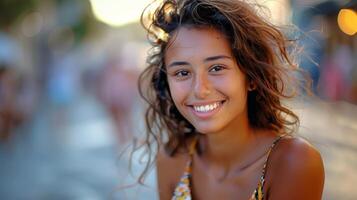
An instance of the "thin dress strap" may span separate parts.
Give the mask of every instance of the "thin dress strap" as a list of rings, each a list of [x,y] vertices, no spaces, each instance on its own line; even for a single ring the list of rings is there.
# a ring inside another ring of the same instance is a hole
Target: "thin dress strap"
[[[264,196],[263,191],[265,183],[266,169],[268,161],[270,157],[272,151],[278,142],[284,137],[289,134],[284,134],[279,136],[273,141],[273,142],[269,149],[268,150],[266,154],[267,154],[263,167],[260,179],[258,185],[257,189],[253,192],[254,199],[258,200],[262,200]]]
[[[193,156],[195,152],[196,146],[198,139],[199,138],[195,138],[192,142],[189,147],[189,160],[186,165],[185,172],[189,174],[191,173],[191,169],[193,158]]]
[[[191,194],[190,183],[191,176],[192,164],[193,156],[195,151],[198,138],[197,138],[193,140],[189,147],[189,159],[185,167],[185,170],[183,176],[181,176],[180,180],[176,187],[174,191],[173,196],[171,200],[192,200]]]

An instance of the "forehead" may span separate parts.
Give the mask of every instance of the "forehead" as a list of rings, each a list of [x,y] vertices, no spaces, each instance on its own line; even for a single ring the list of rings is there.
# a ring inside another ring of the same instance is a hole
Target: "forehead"
[[[173,59],[171,58],[180,59],[186,59],[194,57],[205,57],[219,55],[225,55],[230,56],[232,53],[230,45],[228,40],[224,34],[217,30],[213,28],[203,27],[205,28],[199,27],[181,27],[175,32],[169,42],[165,55],[165,59]]]

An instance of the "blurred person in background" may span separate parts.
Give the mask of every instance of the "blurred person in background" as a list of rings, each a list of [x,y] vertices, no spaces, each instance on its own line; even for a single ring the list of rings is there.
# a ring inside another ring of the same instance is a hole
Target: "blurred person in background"
[[[353,64],[353,42],[354,38],[348,36],[340,31],[337,25],[336,18],[326,17],[326,22],[329,35],[326,44],[324,56],[321,65],[321,76],[318,87],[319,95],[324,98],[329,100],[336,101],[345,100],[353,102],[352,97],[352,86]]]
[[[316,11],[320,11],[320,9],[316,9],[315,6],[306,6],[310,0],[290,0],[290,4],[292,8],[292,22],[298,26],[301,31],[301,38],[299,38],[299,41],[305,49],[303,53],[304,57],[300,63],[300,67],[304,69],[304,71],[308,72],[308,76],[311,77],[312,83],[312,88],[314,93],[317,94],[317,88],[320,76],[320,69],[318,65],[321,61],[323,53],[323,49],[324,39],[321,34],[320,29],[316,30],[321,23],[318,17],[314,17]]]
[[[9,67],[4,65],[0,65],[0,140],[4,141],[8,139],[10,135],[13,130],[23,119],[23,115],[22,111],[18,109],[16,102],[17,99],[18,85],[19,84],[17,75],[14,71],[9,69]]]
[[[303,59],[301,65],[310,75],[313,81],[314,93],[326,100],[335,101],[347,101],[352,103],[356,103],[356,81],[355,81],[357,65],[356,59],[352,59],[356,56],[356,37],[352,35],[348,35],[341,30],[338,24],[338,15],[341,9],[348,8],[356,10],[357,1],[352,0],[345,4],[340,1],[329,0],[316,2],[307,0],[301,1],[291,0],[291,4],[295,9],[295,13],[294,18],[297,24],[305,34],[302,41],[309,59]],[[296,5],[301,3],[300,7]]]
[[[356,38],[346,34],[339,28],[337,19],[339,12],[344,6],[335,1],[330,0],[328,1],[324,1],[315,5],[307,10],[306,12],[311,19],[310,21],[317,21],[319,24],[314,25],[320,28],[320,37],[322,36],[320,47],[322,51],[319,62],[320,78],[318,81],[317,90],[318,95],[325,99],[335,101],[345,100],[353,103],[353,83],[352,79],[354,70],[357,66],[353,58],[356,53],[355,43]]]
[[[35,90],[33,80],[24,73],[18,65],[21,58],[21,51],[20,47],[16,41],[4,32],[0,32],[0,140],[4,141],[10,138],[11,134],[14,130],[17,127],[31,115],[34,108],[35,96]]]
[[[125,59],[130,59],[128,58],[117,58],[113,56],[108,59],[108,60],[99,76],[98,92],[99,98],[103,103],[109,112],[115,126],[116,130],[116,135],[118,139],[119,144],[124,144],[131,140],[133,136],[133,125],[136,123],[132,123],[133,117],[132,118],[133,111],[133,107],[136,103],[137,95],[137,90],[136,92],[138,74],[136,66],[124,66],[126,62],[122,61]]]

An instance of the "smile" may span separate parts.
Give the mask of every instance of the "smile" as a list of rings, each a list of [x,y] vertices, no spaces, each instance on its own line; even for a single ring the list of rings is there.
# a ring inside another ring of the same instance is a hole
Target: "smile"
[[[219,101],[207,103],[199,103],[188,106],[190,107],[193,114],[197,117],[201,119],[207,119],[213,117],[222,107],[222,106],[225,102],[225,100],[221,101]]]
[[[220,106],[221,104],[221,102],[215,102],[215,103],[203,105],[196,106],[194,105],[193,107],[196,112],[209,112],[214,110]]]

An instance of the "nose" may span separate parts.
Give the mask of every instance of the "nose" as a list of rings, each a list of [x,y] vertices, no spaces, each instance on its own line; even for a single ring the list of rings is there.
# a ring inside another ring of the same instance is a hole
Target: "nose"
[[[201,99],[203,99],[210,95],[211,91],[211,84],[207,76],[208,75],[202,74],[197,74],[194,81],[194,91],[193,91],[196,98]]]

